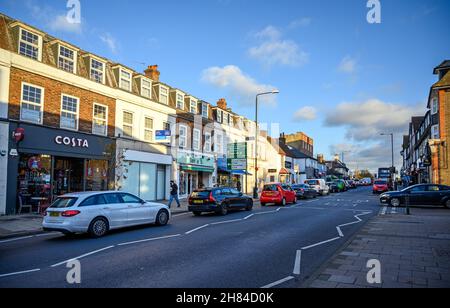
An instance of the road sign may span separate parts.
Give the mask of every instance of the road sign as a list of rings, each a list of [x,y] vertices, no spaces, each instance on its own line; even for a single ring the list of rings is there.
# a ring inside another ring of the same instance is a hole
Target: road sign
[[[155,133],[155,140],[156,142],[165,143],[170,143],[171,139],[171,131],[169,130],[157,130]]]
[[[247,143],[243,142],[245,143],[232,143],[228,145],[227,152],[227,157],[230,159],[246,159],[247,157]]]
[[[228,166],[227,170],[246,170],[247,168],[247,160],[245,159],[228,159],[228,163],[227,161]]]

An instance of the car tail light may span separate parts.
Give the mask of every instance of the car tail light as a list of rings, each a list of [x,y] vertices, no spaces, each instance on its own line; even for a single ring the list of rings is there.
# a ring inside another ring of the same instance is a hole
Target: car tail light
[[[81,211],[73,210],[66,210],[68,211],[64,211],[61,215],[63,217],[73,217],[81,213],[79,212]]]
[[[210,202],[215,203],[216,201],[217,200],[213,197],[213,193],[211,192],[209,196],[209,200]]]
[[[300,189],[301,192],[305,192],[304,191],[303,187],[302,189]]]

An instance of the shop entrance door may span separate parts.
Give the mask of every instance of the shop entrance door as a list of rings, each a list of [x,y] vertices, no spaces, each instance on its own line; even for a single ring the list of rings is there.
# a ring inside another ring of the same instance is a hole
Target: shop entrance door
[[[58,196],[73,192],[79,192],[84,191],[84,159],[55,157],[54,163],[53,190],[53,195]]]

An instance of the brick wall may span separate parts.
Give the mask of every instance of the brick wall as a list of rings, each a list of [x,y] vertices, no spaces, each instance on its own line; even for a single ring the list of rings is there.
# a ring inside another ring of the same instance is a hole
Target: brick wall
[[[450,90],[439,90],[440,114],[440,135],[441,139],[444,143],[440,148],[439,158],[440,162],[440,178],[441,184],[450,185],[450,150],[449,152],[450,146],[449,144],[450,140]]]
[[[20,106],[22,82],[24,82],[45,88],[44,97],[44,125],[57,128],[60,128],[61,95],[65,94],[79,98],[79,132],[92,133],[92,127],[93,105],[97,103],[108,106],[108,136],[114,137],[115,111],[115,100],[111,98],[61,82],[25,71],[15,68],[11,68],[9,109],[9,119],[20,120]]]

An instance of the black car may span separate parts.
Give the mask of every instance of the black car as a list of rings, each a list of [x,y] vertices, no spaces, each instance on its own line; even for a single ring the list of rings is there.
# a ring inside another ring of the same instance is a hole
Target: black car
[[[214,212],[221,215],[226,215],[229,210],[237,210],[244,209],[247,211],[251,211],[253,207],[253,199],[233,188],[222,187],[220,188],[212,188],[197,190],[191,194],[188,201],[189,205],[188,210],[197,216],[201,215],[204,212]]]
[[[297,185],[292,185],[292,189],[296,192],[296,195],[298,199],[303,199],[316,198],[317,196],[317,191],[307,184],[299,184]]]
[[[409,205],[425,205],[444,206],[450,209],[450,187],[448,186],[431,184],[419,184],[407,188],[401,191],[396,191],[383,193],[380,197],[380,203],[395,206],[405,205],[405,200],[409,199]]]
[[[336,182],[327,182],[326,185],[329,186],[329,192],[332,193],[337,193],[339,192],[339,188]]]

